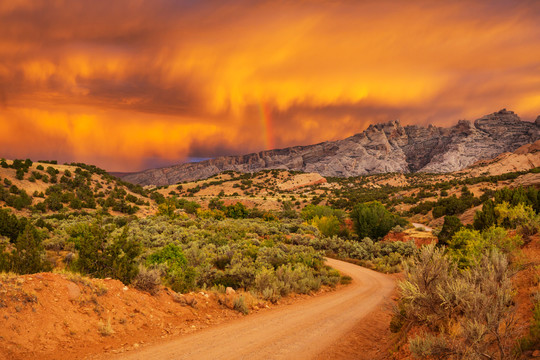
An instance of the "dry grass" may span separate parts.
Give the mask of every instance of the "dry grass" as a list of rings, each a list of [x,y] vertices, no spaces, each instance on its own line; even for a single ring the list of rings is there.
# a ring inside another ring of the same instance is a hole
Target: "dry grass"
[[[98,331],[100,335],[105,336],[109,336],[113,334],[114,334],[114,329],[112,328],[111,321],[110,316],[107,321],[108,322],[104,322],[101,319],[98,325]]]

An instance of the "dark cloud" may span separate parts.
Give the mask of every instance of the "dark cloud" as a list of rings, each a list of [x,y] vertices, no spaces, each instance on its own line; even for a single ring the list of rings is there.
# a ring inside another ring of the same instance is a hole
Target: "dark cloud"
[[[55,157],[71,161],[86,161],[119,171],[170,164],[187,160],[258,151],[272,147],[300,145],[346,137],[362,131],[371,123],[399,118],[403,124],[426,124],[449,125],[462,118],[473,119],[506,106],[531,121],[540,113],[540,24],[540,1],[465,1],[439,2],[416,0],[407,2],[389,1],[211,1],[175,0],[107,1],[35,0],[31,1],[0,2],[0,126],[14,133],[0,138],[0,157]]]

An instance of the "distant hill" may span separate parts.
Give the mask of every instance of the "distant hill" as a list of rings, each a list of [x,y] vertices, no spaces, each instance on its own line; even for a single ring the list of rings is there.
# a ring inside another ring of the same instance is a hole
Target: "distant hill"
[[[0,208],[5,207],[10,208],[20,214],[28,215],[33,213],[42,214],[52,214],[70,212],[94,212],[98,209],[118,214],[131,214],[143,215],[155,212],[155,202],[149,197],[150,193],[140,186],[125,182],[92,165],[82,164],[61,165],[54,162],[33,162],[29,160],[9,160],[1,159],[0,164]]]
[[[540,115],[534,123],[523,121],[513,112],[504,109],[473,121],[461,120],[454,126],[446,128],[431,125],[427,127],[412,125],[403,127],[398,120],[386,123],[371,125],[363,132],[342,140],[324,142],[319,144],[264,151],[240,156],[226,156],[195,163],[189,163],[124,175],[123,179],[134,184],[163,186],[206,178],[224,171],[254,172],[266,169],[276,169],[293,170],[319,174],[323,176],[344,177],[394,172],[404,173],[419,172],[445,173],[460,170],[480,160],[490,159],[506,152],[512,152],[523,145],[535,142],[540,139]]]

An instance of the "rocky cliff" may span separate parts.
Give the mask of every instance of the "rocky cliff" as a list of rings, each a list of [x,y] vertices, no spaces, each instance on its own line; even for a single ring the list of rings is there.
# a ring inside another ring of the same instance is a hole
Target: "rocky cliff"
[[[512,152],[522,145],[534,142],[540,138],[540,115],[534,123],[522,121],[514,112],[504,109],[473,121],[461,120],[454,126],[447,128],[432,126],[424,127],[415,125],[403,126],[397,121],[371,125],[363,132],[342,140],[324,142],[319,144],[264,151],[240,156],[226,156],[196,163],[189,163],[125,175],[124,180],[143,185],[168,185],[183,181],[187,181],[205,178],[224,171],[253,172],[265,169],[285,169],[319,173],[324,176],[346,177],[389,172],[448,172],[460,170],[479,160],[489,159],[505,152]]]

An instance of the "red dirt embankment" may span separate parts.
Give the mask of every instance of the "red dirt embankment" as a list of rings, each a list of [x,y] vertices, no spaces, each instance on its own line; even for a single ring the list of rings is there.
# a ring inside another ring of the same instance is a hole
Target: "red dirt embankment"
[[[391,294],[394,288],[394,278],[353,265],[335,260],[328,260],[330,265],[350,275],[353,279],[352,284],[334,291],[325,288],[318,296],[297,295],[285,298],[276,306],[259,302],[248,294],[243,294],[254,315],[244,316],[232,309],[232,299],[240,295],[203,292],[180,295],[166,289],[154,296],[125,286],[120,281],[82,278],[76,275],[46,273],[20,276],[1,274],[0,279],[0,315],[3,325],[0,329],[0,359],[54,359],[109,358],[117,354],[122,358],[145,359],[152,353],[152,358],[168,358],[178,351],[191,358],[210,359],[246,357],[250,358],[351,358],[338,353],[331,357],[323,351],[348,339],[353,339],[353,343],[348,343],[349,355],[356,354],[356,358],[376,358],[386,353],[385,346],[379,339],[386,337],[388,312],[380,303],[391,301]]]
[[[189,333],[229,319],[243,317],[240,313],[229,308],[236,294],[227,295],[223,294],[203,292],[179,295],[165,288],[155,296],[124,286],[120,281],[109,279],[89,279],[70,274],[42,273],[22,276],[0,274],[0,316],[2,323],[0,330],[0,359],[65,359],[82,358],[85,354],[109,351],[124,351],[150,341],[169,336]],[[254,299],[248,297],[253,308],[264,308],[266,304],[257,304]]]

